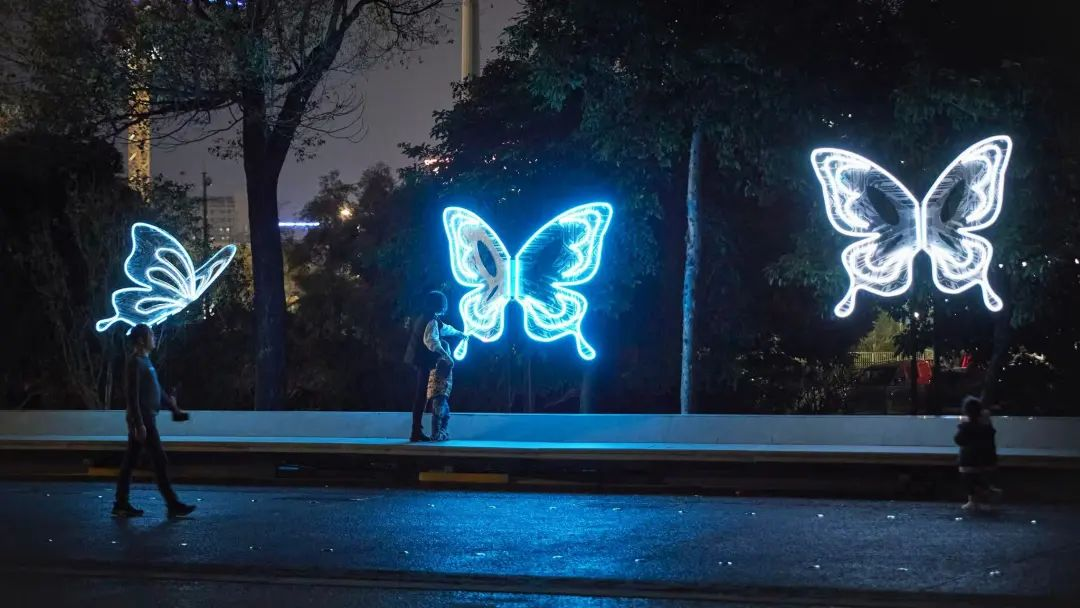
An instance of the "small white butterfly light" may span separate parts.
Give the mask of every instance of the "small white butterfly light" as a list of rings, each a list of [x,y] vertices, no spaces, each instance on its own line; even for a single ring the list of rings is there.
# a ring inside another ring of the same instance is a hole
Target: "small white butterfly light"
[[[986,308],[996,312],[1002,308],[1002,301],[989,284],[988,271],[994,248],[988,240],[974,233],[994,224],[1002,208],[1004,177],[1012,149],[1011,138],[1002,135],[984,139],[965,150],[942,172],[920,202],[899,180],[875,163],[855,153],[833,148],[814,149],[810,157],[823,190],[828,218],[836,230],[859,240],[844,249],[841,258],[850,279],[849,290],[833,310],[838,317],[846,317],[853,312],[858,291],[863,290],[885,297],[901,295],[911,286],[914,257],[922,250],[931,258],[933,282],[942,292],[955,294],[980,285]],[[879,190],[895,207],[898,221],[890,223],[872,204],[869,194],[870,189]],[[945,208],[953,188],[964,188],[955,210]]]
[[[525,332],[534,341],[549,342],[568,336],[575,337],[578,354],[585,360],[595,359],[596,351],[583,337],[581,327],[588,305],[586,297],[569,287],[585,284],[597,274],[600,265],[603,241],[613,213],[612,205],[602,202],[593,202],[567,210],[536,231],[524,244],[516,257],[511,257],[501,240],[488,224],[475,213],[457,206],[444,209],[443,221],[450,247],[451,268],[455,280],[463,286],[472,288],[459,303],[465,334],[489,343],[500,339],[504,329],[505,306],[514,299],[523,307]],[[465,357],[468,343],[462,340],[453,354],[458,361]]]
[[[131,227],[132,249],[125,262],[125,273],[136,286],[120,289],[111,294],[115,316],[96,322],[97,332],[104,332],[118,321],[133,327],[141,323],[154,327],[198,299],[221,274],[234,258],[237,248],[231,244],[224,247],[197,269],[183,245],[167,232],[150,224],[139,222]]]

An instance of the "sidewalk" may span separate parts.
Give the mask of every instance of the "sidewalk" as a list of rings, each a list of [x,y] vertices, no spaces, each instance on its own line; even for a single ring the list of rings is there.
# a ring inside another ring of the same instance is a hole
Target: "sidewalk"
[[[943,446],[851,445],[723,443],[571,442],[454,440],[436,443],[411,443],[404,439],[295,436],[164,436],[163,440],[171,451],[213,453],[362,454],[375,455],[407,456],[615,461],[769,462],[876,463],[903,465],[952,465],[956,458],[956,448]],[[123,450],[127,437],[119,435],[0,435],[0,450],[99,451]],[[1080,468],[1080,449],[1040,448],[1000,448],[1000,465],[1073,469]]]

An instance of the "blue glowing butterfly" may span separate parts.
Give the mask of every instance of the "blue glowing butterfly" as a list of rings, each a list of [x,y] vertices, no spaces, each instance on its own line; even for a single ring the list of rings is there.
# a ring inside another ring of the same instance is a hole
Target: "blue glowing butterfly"
[[[600,265],[603,240],[611,220],[613,209],[609,203],[594,202],[568,209],[536,231],[513,259],[495,232],[478,215],[460,207],[450,207],[444,210],[443,221],[450,248],[451,269],[456,282],[473,289],[463,296],[459,305],[466,335],[488,342],[497,341],[503,333],[506,304],[515,299],[523,308],[525,333],[534,341],[549,342],[568,336],[574,337],[579,355],[586,360],[595,359],[596,351],[583,337],[581,327],[588,305],[586,297],[569,288],[587,283],[597,274]],[[468,341],[462,341],[454,351],[455,359],[465,358]]]
[[[131,227],[132,249],[125,262],[125,273],[136,286],[120,289],[111,294],[115,316],[96,322],[97,332],[103,332],[119,321],[132,327],[141,323],[153,326],[162,322],[168,317],[179,312],[199,298],[222,273],[234,258],[237,250],[236,245],[227,245],[197,269],[183,245],[167,232],[150,224],[139,222]]]

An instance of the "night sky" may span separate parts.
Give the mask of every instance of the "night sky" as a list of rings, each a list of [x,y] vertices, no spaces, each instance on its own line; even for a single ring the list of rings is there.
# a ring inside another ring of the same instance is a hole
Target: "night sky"
[[[365,169],[382,160],[397,169],[406,162],[398,147],[399,142],[420,143],[428,140],[433,121],[432,113],[451,105],[451,82],[460,79],[460,26],[457,0],[450,0],[447,12],[455,19],[440,45],[416,53],[406,67],[395,62],[359,76],[366,101],[363,112],[363,124],[367,134],[358,142],[331,138],[317,152],[317,157],[298,164],[291,155],[284,166],[280,183],[279,196],[282,219],[291,218],[317,191],[319,177],[337,169],[345,181],[357,180]],[[219,160],[208,151],[213,142],[203,142],[154,149],[152,171],[177,181],[198,184],[200,172],[205,169],[213,181],[209,191],[210,196],[234,195],[245,198],[242,160]],[[520,10],[519,0],[480,0],[480,42],[482,63],[490,58],[502,31]]]

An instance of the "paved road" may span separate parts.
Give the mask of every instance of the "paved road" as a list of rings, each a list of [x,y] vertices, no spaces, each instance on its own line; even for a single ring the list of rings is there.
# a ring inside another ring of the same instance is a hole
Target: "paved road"
[[[776,604],[714,603],[691,601],[520,594],[356,588],[304,584],[300,585],[225,583],[201,581],[155,581],[65,577],[60,585],[55,578],[33,577],[16,579],[0,577],[0,587],[11,606],[75,606],[82,608],[160,607],[183,608],[245,607],[332,608],[466,608],[499,607],[524,608],[538,607],[551,608],[702,608],[718,606],[725,608],[775,608]]]
[[[699,606],[701,600],[724,600],[729,604],[906,606],[929,605],[1071,605],[1080,598],[1080,508],[1030,505],[1007,507],[997,516],[968,517],[951,504],[935,503],[621,495],[538,494],[350,488],[183,486],[182,496],[200,507],[194,518],[166,521],[160,499],[145,485],[135,490],[132,501],[148,510],[145,518],[126,521],[109,518],[113,489],[104,483],[6,482],[0,490],[0,590],[39,605],[117,606],[117,597],[155,598],[154,605],[206,607],[225,603],[237,606],[525,606]],[[151,605],[131,598],[129,605]]]

